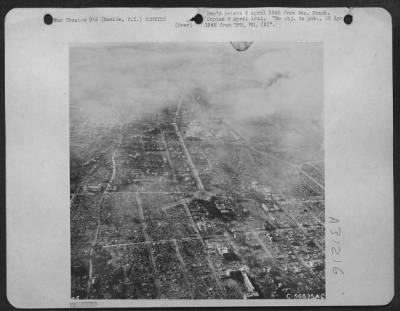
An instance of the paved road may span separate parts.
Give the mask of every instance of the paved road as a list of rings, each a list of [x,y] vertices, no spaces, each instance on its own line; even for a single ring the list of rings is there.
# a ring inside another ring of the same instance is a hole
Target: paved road
[[[76,189],[73,195],[70,200],[70,207],[71,207],[74,201],[77,194],[78,194],[81,187],[84,186],[84,185],[89,177],[97,167],[97,164],[95,164],[88,173]]]
[[[113,181],[115,177],[116,170],[115,155],[119,149],[122,142],[123,135],[122,128],[122,124],[120,127],[120,134],[119,138],[118,143],[112,155],[113,170],[110,178],[102,195],[98,206],[97,213],[97,226],[94,238],[91,244],[91,247],[89,253],[89,273],[87,285],[87,299],[91,298],[90,297],[90,292],[93,279],[93,261],[94,249],[97,244],[99,234],[101,226],[101,210],[105,195],[109,192],[107,189],[111,186]]]
[[[190,154],[187,148],[183,138],[178,127],[176,123],[172,123],[174,127],[179,138],[181,144],[184,150],[185,156],[186,154],[187,161],[191,169],[193,175],[196,181],[198,188],[200,191],[204,191],[204,187],[201,180],[198,172],[194,164]]]
[[[187,287],[188,290],[192,299],[196,298],[195,297],[192,287],[191,288],[189,280],[187,276],[188,275],[186,267],[186,265],[180,252],[178,244],[176,239],[172,239],[172,241],[174,245],[177,257],[180,263],[182,271]]]
[[[181,204],[183,205],[188,202],[190,202],[191,198],[187,198],[183,199],[169,203],[165,204],[159,207],[164,211],[164,212],[170,208],[174,207]],[[191,216],[192,215],[188,216],[191,217]]]
[[[170,152],[169,152],[167,144],[166,145],[165,134],[163,130],[161,135],[163,144],[166,151],[166,154],[169,165],[171,169],[173,180],[176,184],[177,182],[176,176],[174,168],[172,161],[170,157]]]
[[[179,138],[179,140],[183,148],[189,165],[192,171],[193,176],[196,180],[197,185],[200,191],[204,190],[204,187],[201,180],[199,176],[199,174],[194,164],[190,154],[187,148],[183,138],[179,129],[177,125],[177,122],[182,104],[183,97],[184,91],[186,87],[186,81],[184,81],[184,83],[182,87],[180,97],[178,101],[177,107],[174,119],[172,123]]]
[[[156,290],[156,298],[160,298],[160,282],[157,276],[155,266],[155,260],[150,245],[152,241],[148,233],[147,223],[145,222],[142,204],[139,194],[136,194],[136,200],[138,205],[139,213],[141,221],[143,228],[143,233],[145,238],[145,242],[144,243],[147,245],[151,264],[153,277]],[[143,244],[143,242],[139,242],[140,243],[135,243],[121,244],[122,246],[129,245]],[[106,247],[111,247],[114,245],[109,245],[111,246],[103,246]]]

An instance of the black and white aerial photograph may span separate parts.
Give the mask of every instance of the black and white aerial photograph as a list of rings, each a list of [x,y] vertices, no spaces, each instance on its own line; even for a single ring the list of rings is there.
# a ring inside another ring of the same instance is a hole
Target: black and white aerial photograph
[[[205,43],[168,43],[74,44],[69,47],[70,205],[71,299],[325,299],[325,209],[323,43],[304,43],[296,42],[276,43],[255,41],[242,43],[229,42]]]

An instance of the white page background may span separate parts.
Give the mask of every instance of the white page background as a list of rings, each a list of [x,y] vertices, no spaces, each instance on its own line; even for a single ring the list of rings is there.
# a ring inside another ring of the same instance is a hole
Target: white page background
[[[210,300],[202,301],[154,300],[147,301],[119,300],[95,301],[97,306],[165,306],[316,305],[372,305],[389,303],[394,293],[393,213],[392,80],[391,16],[385,10],[378,8],[355,8],[351,10],[354,20],[350,26],[343,23],[295,24],[283,23],[272,29],[215,29],[196,27],[175,29],[175,21],[185,22],[197,13],[196,9],[61,9],[16,9],[8,13],[5,22],[6,144],[7,297],[14,306],[25,308],[69,307],[71,302],[70,293],[69,176],[69,46],[75,43],[111,43],[164,41],[181,42],[192,41],[209,42],[249,41],[292,42],[322,42],[324,47],[324,85],[326,220],[331,216],[340,219],[341,232],[340,243],[341,249],[340,260],[344,275],[333,273],[332,236],[329,232],[335,227],[326,223],[326,266],[327,300]],[[150,13],[167,16],[169,22],[127,25],[110,23],[86,24],[55,23],[49,27],[42,22],[44,13],[51,13],[54,17],[99,15],[112,16],[126,16]],[[328,9],[338,15],[344,16],[348,12],[345,8]]]

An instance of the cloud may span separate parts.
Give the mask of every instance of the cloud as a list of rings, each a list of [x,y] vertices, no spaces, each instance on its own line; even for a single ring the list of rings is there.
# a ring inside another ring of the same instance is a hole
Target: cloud
[[[203,89],[212,104],[227,108],[227,113],[236,118],[250,118],[260,116],[267,116],[274,113],[286,114],[301,118],[322,118],[323,87],[322,82],[322,47],[318,44],[276,44],[256,42],[245,52],[236,52],[228,42],[224,43],[188,43],[184,44],[160,43],[146,43],[123,46],[109,46],[75,47],[71,49],[71,106],[80,106],[88,111],[93,110],[129,112],[132,116],[156,110],[172,103],[176,103],[182,91],[187,97],[193,89]]]

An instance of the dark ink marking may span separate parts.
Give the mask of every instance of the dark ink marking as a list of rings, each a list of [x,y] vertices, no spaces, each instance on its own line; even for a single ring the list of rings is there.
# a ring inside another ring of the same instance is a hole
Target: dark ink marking
[[[345,16],[344,17],[344,23],[348,25],[350,25],[352,23],[353,19],[352,15],[348,14]]]
[[[201,24],[203,22],[203,18],[201,14],[196,14],[195,16],[190,19],[190,21],[194,21],[197,24]]]
[[[48,14],[45,14],[44,17],[44,23],[47,25],[51,25],[53,23],[53,19],[52,15]]]

